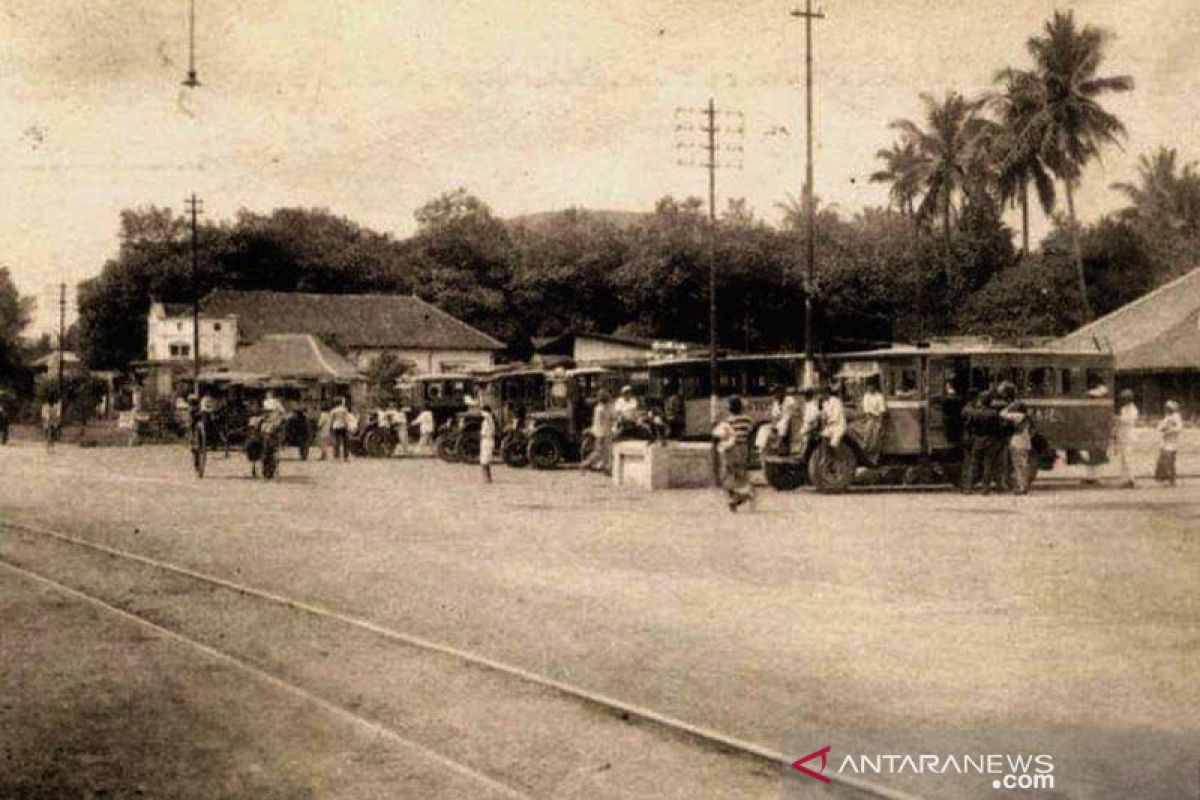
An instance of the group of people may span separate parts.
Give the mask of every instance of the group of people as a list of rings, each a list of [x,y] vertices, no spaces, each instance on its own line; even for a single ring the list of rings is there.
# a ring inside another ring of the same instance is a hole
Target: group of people
[[[1178,444],[1184,425],[1180,407],[1175,400],[1167,400],[1164,405],[1164,414],[1156,428],[1160,438],[1154,476],[1155,481],[1164,486],[1175,487],[1177,482],[1176,460]],[[1118,396],[1119,408],[1116,421],[1115,442],[1120,468],[1120,485],[1124,488],[1135,488],[1135,483],[1130,464],[1130,455],[1136,442],[1137,430],[1140,414],[1133,393],[1124,389]],[[1096,483],[1094,468],[1089,467],[1087,483]]]
[[[638,424],[641,408],[632,386],[626,384],[621,389],[615,401],[607,390],[600,390],[594,405],[591,430],[594,438],[594,448],[580,467],[585,471],[611,472],[613,442],[629,429]]]
[[[373,411],[376,424],[391,431],[395,443],[391,455],[396,456],[407,456],[413,454],[409,426],[415,425],[419,434],[415,452],[428,455],[432,454],[436,423],[433,413],[429,408],[423,409],[412,418],[413,410],[392,400]],[[357,431],[361,422],[351,410],[345,397],[338,397],[335,401],[323,404],[317,422],[317,443],[319,450],[319,460],[325,460],[331,452],[334,460],[346,461],[350,460],[350,439]]]

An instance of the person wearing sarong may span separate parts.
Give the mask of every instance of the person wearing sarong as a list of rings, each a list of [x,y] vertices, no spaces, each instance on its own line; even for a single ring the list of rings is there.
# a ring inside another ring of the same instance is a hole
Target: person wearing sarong
[[[720,462],[721,484],[727,495],[730,512],[736,512],[741,505],[754,499],[754,494],[749,482],[748,468],[749,442],[753,421],[743,413],[743,402],[736,395],[728,400],[728,414],[714,427],[712,435]]]
[[[1179,439],[1184,426],[1179,404],[1172,400],[1167,400],[1165,406],[1165,413],[1157,428],[1161,438],[1160,447],[1155,472],[1155,481],[1170,487],[1176,486],[1176,455]]]
[[[1117,418],[1117,436],[1120,470],[1120,488],[1134,488],[1136,484],[1133,477],[1131,462],[1132,452],[1136,443],[1137,433],[1136,428],[1139,418],[1139,411],[1135,403],[1133,392],[1127,389],[1119,393],[1120,408]]]
[[[877,463],[882,450],[884,426],[884,417],[887,411],[886,401],[880,387],[879,376],[872,375],[867,379],[865,392],[861,402],[861,414],[856,423],[856,431],[863,451],[871,463]]]

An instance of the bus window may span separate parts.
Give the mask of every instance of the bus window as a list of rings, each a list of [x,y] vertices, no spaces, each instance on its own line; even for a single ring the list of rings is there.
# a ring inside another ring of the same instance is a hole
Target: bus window
[[[1073,396],[1077,391],[1078,382],[1076,378],[1079,371],[1066,368],[1060,369],[1060,391],[1063,396]]]
[[[978,366],[971,368],[970,393],[972,395],[980,393],[992,387],[993,377],[991,370],[987,367]]]
[[[1104,370],[1094,369],[1088,369],[1086,372],[1086,378],[1087,394],[1092,397],[1104,397],[1108,396],[1110,392],[1107,382]]]
[[[428,400],[435,400],[441,398],[441,388],[439,384],[429,383],[426,392]]]
[[[919,391],[918,374],[916,367],[898,365],[894,366],[888,365],[884,389],[885,393],[890,396],[902,399],[916,397]]]
[[[1034,397],[1048,397],[1056,394],[1054,369],[1046,367],[1032,368],[1028,373],[1027,396]]]

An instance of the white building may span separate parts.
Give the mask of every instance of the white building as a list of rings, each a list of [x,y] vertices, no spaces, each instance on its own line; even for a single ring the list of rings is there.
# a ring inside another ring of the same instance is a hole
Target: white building
[[[153,301],[147,318],[147,338],[146,357],[148,362],[193,362],[193,318],[191,305],[171,304]],[[228,361],[236,355],[238,340],[237,317],[232,315],[218,316],[202,315],[199,321],[200,327],[199,347],[201,361]]]

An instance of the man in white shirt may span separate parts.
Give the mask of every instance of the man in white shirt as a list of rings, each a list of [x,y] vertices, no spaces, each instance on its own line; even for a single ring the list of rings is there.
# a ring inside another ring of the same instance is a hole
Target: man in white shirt
[[[492,483],[491,462],[493,457],[496,438],[496,420],[489,405],[483,404],[481,408],[480,447],[479,462],[481,466],[484,483]]]
[[[1130,459],[1133,447],[1136,441],[1136,427],[1139,417],[1139,411],[1135,403],[1132,391],[1125,389],[1120,392],[1119,399],[1121,404],[1117,420],[1118,446],[1119,451],[1121,488],[1134,488],[1135,484],[1130,465]]]
[[[614,424],[615,430],[619,433],[623,424],[633,424],[636,420],[639,407],[631,386],[626,385],[621,388],[619,396],[613,406]]]
[[[824,390],[821,405],[821,436],[829,441],[831,447],[838,448],[846,431],[846,421],[844,409],[840,396],[840,387],[835,384]]]

